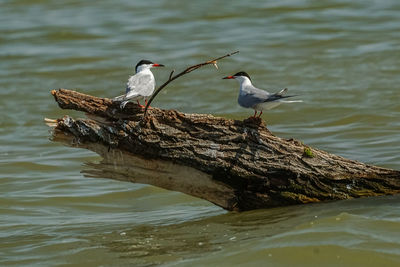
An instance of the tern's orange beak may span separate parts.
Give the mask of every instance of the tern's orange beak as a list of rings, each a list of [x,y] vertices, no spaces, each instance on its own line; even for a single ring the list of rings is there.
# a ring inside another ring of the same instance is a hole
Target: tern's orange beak
[[[155,63],[151,66],[156,67],[164,67],[164,65],[163,64],[159,64]]]
[[[222,79],[234,79],[236,77],[232,76],[227,76]]]

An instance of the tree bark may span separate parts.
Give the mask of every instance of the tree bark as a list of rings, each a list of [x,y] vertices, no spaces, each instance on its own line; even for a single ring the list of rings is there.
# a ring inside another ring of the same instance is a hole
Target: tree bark
[[[247,210],[279,206],[372,196],[395,194],[400,192],[400,171],[373,166],[331,154],[321,150],[309,147],[294,139],[282,139],[270,133],[261,119],[239,121],[227,119],[206,114],[186,114],[173,110],[149,109],[147,117],[143,120],[143,109],[132,103],[128,103],[123,111],[119,107],[119,103],[106,98],[100,98],[60,88],[51,92],[61,108],[83,111],[89,116],[85,119],[76,119],[66,116],[56,121],[54,135],[55,140],[65,139],[65,134],[74,140],[73,144],[93,150],[103,156],[103,163],[95,167],[102,169],[97,175],[127,181],[139,181],[132,177],[140,164],[149,163],[147,170],[153,170],[145,182],[173,190],[181,191],[210,201],[228,210]],[[183,177],[175,180],[182,168],[186,168]],[[169,171],[161,172],[162,166],[166,165]],[[112,156],[118,151],[119,157]],[[179,169],[174,175],[174,169]]]

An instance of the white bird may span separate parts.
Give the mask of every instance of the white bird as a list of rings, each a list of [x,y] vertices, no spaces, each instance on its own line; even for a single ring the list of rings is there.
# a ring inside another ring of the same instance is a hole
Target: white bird
[[[122,101],[119,108],[123,109],[127,103],[131,100],[136,100],[140,107],[145,107],[138,101],[144,99],[147,105],[147,98],[153,94],[155,87],[155,79],[150,69],[153,67],[162,67],[165,65],[161,64],[154,63],[148,60],[142,60],[137,63],[135,69],[136,73],[128,79],[126,86],[126,93],[113,99],[115,101]]]
[[[268,110],[273,108],[283,103],[287,103],[302,102],[302,100],[298,100],[288,101],[283,99],[295,96],[296,95],[284,96],[288,89],[286,88],[276,93],[272,94],[264,90],[259,89],[254,86],[253,85],[250,77],[247,73],[242,71],[237,73],[232,76],[227,76],[222,79],[236,79],[240,84],[240,90],[238,100],[239,105],[245,108],[250,108],[254,109],[255,113],[252,117],[256,117],[258,111],[260,111],[259,118],[264,110]]]

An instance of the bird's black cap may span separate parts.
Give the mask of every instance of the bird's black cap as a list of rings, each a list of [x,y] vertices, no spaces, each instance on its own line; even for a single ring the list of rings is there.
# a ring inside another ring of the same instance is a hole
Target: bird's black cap
[[[146,64],[155,64],[151,61],[147,60],[142,60],[138,62],[135,68],[136,73],[137,72],[137,68],[141,65]]]
[[[233,75],[234,76],[244,76],[250,79],[251,81],[251,79],[248,73],[247,73],[243,71],[242,71],[240,72],[239,72]]]

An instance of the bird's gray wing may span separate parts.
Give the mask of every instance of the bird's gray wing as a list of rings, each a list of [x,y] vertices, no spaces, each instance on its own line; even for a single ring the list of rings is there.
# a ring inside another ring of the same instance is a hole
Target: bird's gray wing
[[[244,90],[243,94],[239,96],[239,104],[242,106],[250,108],[262,103],[268,102],[281,101],[281,100],[289,97],[293,97],[295,95],[285,96],[284,95],[288,90],[289,89],[285,88],[276,93],[272,94],[264,90],[259,89],[255,87],[252,88],[247,90]]]
[[[127,83],[126,94],[125,98],[132,98],[138,96],[149,96],[153,93],[155,85],[154,79],[153,76],[144,74],[137,73],[139,74],[134,75],[130,77]]]
[[[253,87],[253,88],[245,90],[242,91],[239,95],[238,101],[241,106],[245,107],[250,108],[257,104],[265,102],[271,95],[271,94],[266,91]]]

